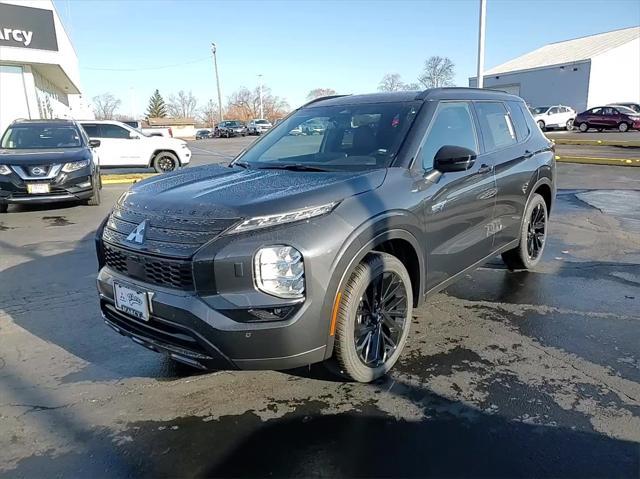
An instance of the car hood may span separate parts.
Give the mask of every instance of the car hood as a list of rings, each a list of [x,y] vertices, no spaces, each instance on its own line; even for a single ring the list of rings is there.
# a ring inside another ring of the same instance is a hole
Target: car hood
[[[387,170],[382,169],[359,172],[299,172],[280,170],[230,168],[216,165],[209,165],[157,176],[134,185],[120,200],[120,204],[128,208],[147,211],[151,214],[160,213],[166,216],[202,218],[243,218],[285,212],[312,206],[320,206],[377,188],[383,181]]]
[[[0,164],[11,165],[38,165],[59,164],[68,162],[79,161],[86,159],[90,156],[87,148],[80,147],[74,148],[34,149],[0,149]]]

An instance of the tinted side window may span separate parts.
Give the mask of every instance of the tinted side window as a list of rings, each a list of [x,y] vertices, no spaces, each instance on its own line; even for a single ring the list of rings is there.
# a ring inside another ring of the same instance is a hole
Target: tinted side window
[[[512,101],[507,102],[516,131],[517,135],[519,141],[522,141],[529,136],[530,131],[526,120],[525,113],[523,110],[524,106],[518,102]]]
[[[469,103],[465,102],[442,102],[438,107],[427,134],[427,139],[423,145],[420,157],[421,164],[424,169],[431,169],[433,166],[433,160],[436,153],[442,146],[449,145],[465,147],[477,152],[478,150],[476,135]]]
[[[512,145],[516,143],[516,136],[515,131],[505,107],[501,102],[476,102],[475,104],[487,152],[493,151],[499,149]]]
[[[119,126],[110,124],[100,124],[100,137],[102,138],[125,139],[129,139],[129,131]]]
[[[98,138],[99,136],[98,130],[98,126],[95,124],[82,124],[82,126],[86,133],[90,138]]]
[[[559,109],[558,107],[554,107],[550,109],[548,113],[551,114],[555,114],[559,113]]]

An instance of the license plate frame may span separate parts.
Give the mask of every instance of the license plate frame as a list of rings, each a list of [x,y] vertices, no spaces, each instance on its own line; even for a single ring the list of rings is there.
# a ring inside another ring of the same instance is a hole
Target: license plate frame
[[[31,183],[27,184],[27,190],[29,194],[46,194],[50,193],[50,185],[47,183]]]
[[[118,281],[113,281],[113,290],[116,309],[137,319],[147,322],[149,321],[149,299],[148,292],[127,283],[123,283]]]

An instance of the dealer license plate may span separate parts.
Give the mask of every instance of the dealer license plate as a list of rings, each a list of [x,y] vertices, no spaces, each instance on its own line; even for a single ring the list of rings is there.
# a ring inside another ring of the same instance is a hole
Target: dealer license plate
[[[116,309],[142,320],[147,321],[149,320],[149,315],[148,298],[147,293],[119,283],[114,281],[114,293]]]
[[[27,189],[29,194],[45,194],[50,192],[50,185],[46,183],[35,183],[33,184],[29,184],[27,185]]]

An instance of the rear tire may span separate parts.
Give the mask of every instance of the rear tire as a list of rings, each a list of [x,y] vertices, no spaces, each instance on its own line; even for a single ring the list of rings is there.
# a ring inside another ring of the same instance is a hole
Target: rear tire
[[[589,125],[585,122],[583,122],[579,124],[579,131],[585,133],[583,132],[587,132],[589,129]]]
[[[365,383],[370,382],[386,374],[397,361],[406,343],[412,318],[413,298],[411,281],[405,266],[395,257],[385,253],[374,252],[366,257],[355,269],[342,290],[337,315],[334,360],[340,374],[352,380]]]
[[[517,247],[507,251],[502,254],[502,259],[510,270],[526,270],[534,268],[540,260],[543,254],[546,241],[548,226],[548,214],[546,204],[542,196],[534,192],[530,198],[525,210],[520,233],[520,242]]]
[[[567,131],[572,131],[574,128],[574,120],[572,119],[570,119],[566,122],[565,127]]]
[[[628,131],[629,127],[627,123],[623,122],[621,122],[618,126],[618,130],[623,133]]]
[[[4,203],[0,203],[0,214],[5,213],[7,213],[8,209],[8,204]]]
[[[156,156],[153,161],[153,167],[157,173],[167,173],[173,171],[177,169],[179,165],[178,159],[176,155],[170,152],[159,152]]]

